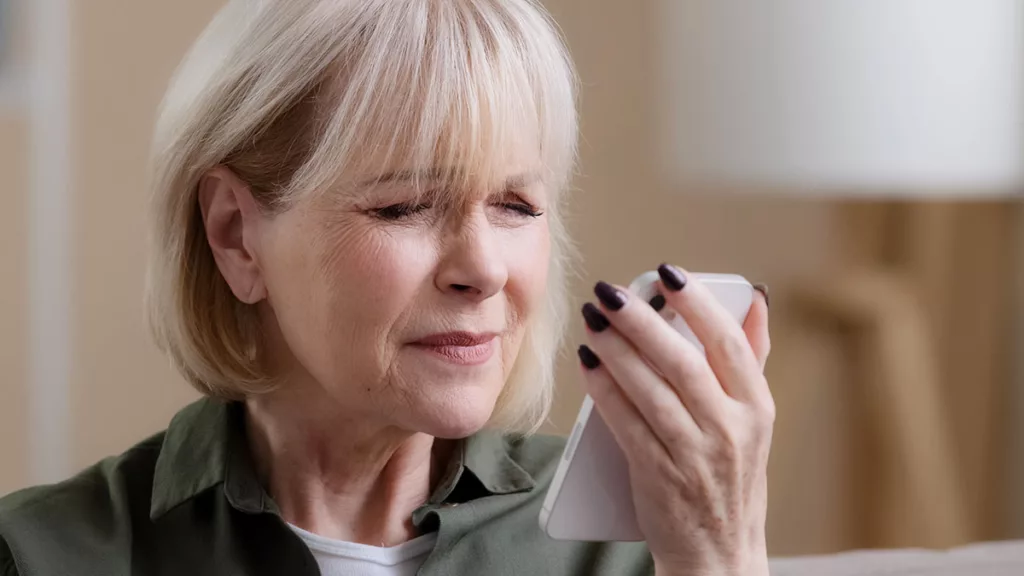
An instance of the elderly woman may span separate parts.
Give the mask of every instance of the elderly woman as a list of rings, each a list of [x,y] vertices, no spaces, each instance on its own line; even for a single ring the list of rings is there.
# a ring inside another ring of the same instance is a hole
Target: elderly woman
[[[231,0],[196,43],[173,80],[156,127],[153,168],[153,249],[148,291],[149,316],[160,346],[205,398],[179,412],[165,432],[62,483],[16,493],[0,502],[0,574],[9,575],[445,574],[766,575],[766,471],[774,408],[761,368],[768,352],[767,305],[760,296],[742,329],[685,271],[663,264],[659,290],[707,346],[706,358],[667,326],[650,305],[603,281],[584,311],[588,344],[579,348],[583,380],[627,456],[643,544],[551,541],[538,527],[538,511],[562,451],[562,441],[534,434],[552,402],[553,366],[567,314],[567,270],[571,259],[563,212],[577,138],[573,68],[551,20],[532,0]]]

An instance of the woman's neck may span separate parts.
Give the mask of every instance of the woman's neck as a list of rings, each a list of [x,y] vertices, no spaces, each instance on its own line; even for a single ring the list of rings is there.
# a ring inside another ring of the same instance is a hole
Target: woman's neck
[[[358,419],[326,408],[332,404],[302,402],[279,393],[246,401],[247,427],[250,447],[261,479],[287,522],[324,537],[379,546],[394,546],[418,535],[411,521],[411,513],[425,502],[445,471],[452,452],[452,444],[432,437]]]

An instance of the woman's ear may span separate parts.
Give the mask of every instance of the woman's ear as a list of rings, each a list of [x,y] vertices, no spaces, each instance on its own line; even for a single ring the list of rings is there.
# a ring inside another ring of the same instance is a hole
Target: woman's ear
[[[220,272],[235,296],[244,303],[253,304],[267,297],[265,280],[259,264],[260,237],[263,217],[248,185],[226,166],[218,166],[205,173],[199,182],[198,198],[207,239]]]

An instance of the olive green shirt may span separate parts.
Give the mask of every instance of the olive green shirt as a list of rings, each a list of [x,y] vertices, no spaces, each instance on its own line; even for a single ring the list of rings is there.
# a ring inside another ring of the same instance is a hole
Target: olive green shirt
[[[127,575],[145,576],[318,575],[319,570],[310,551],[279,515],[277,507],[258,481],[245,440],[243,406],[202,399],[177,413],[168,430],[57,485],[31,488],[0,499],[0,576],[104,576]],[[563,439],[541,436],[515,439],[484,431],[463,441],[446,476],[429,500],[412,513],[412,522],[423,532],[437,531],[436,545],[420,569],[420,575],[615,575],[654,574],[653,561],[642,543],[582,543],[550,540],[539,528],[537,515],[562,452]]]

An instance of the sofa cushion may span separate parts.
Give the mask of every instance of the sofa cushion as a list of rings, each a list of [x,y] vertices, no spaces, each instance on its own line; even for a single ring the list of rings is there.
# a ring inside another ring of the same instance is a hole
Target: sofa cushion
[[[1012,541],[975,544],[946,551],[919,550],[915,549],[855,551],[832,555],[773,559],[771,565],[771,576],[1020,576],[1024,575],[1024,541]]]

